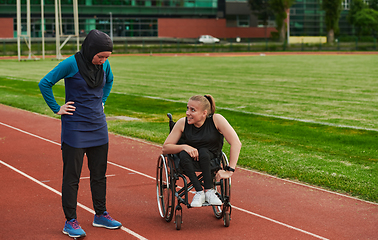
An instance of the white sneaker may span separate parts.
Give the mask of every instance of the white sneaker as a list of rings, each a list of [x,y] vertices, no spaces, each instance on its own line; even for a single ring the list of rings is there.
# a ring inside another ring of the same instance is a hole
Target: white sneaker
[[[206,201],[211,205],[222,205],[222,202],[216,194],[216,191],[213,189],[208,190],[205,194],[205,201]]]
[[[191,203],[191,207],[202,207],[202,206],[205,201],[205,195],[204,191],[199,191],[198,193],[197,191],[193,198]]]

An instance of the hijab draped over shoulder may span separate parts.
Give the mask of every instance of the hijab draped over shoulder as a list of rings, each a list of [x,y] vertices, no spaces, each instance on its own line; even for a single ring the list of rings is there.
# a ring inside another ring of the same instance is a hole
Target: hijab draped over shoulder
[[[113,44],[109,36],[105,33],[98,30],[91,30],[88,34],[83,43],[80,51],[75,54],[75,57],[78,67],[80,73],[90,88],[94,88],[99,86],[102,84],[104,77],[104,71],[102,65],[94,65],[92,62],[93,57],[97,54],[101,52],[107,51],[112,52],[113,48]]]

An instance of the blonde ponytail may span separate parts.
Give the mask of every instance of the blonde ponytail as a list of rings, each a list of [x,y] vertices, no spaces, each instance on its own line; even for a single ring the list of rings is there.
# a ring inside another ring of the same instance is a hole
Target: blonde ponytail
[[[214,98],[210,95],[209,94],[202,96],[203,95],[198,95],[192,96],[189,100],[195,101],[199,101],[203,107],[203,110],[207,110],[207,114],[208,118],[209,116],[214,114],[216,109],[215,102]]]

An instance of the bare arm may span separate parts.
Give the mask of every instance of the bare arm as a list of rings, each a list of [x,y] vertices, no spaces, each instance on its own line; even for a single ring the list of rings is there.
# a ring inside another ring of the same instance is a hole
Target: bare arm
[[[223,134],[226,140],[230,145],[230,149],[229,164],[230,167],[235,169],[238,159],[240,152],[241,147],[241,143],[237,134],[230,124],[228,122],[222,115],[218,114],[214,114],[214,122],[219,131]],[[229,172],[219,171],[217,175],[221,178],[227,178],[232,176],[233,172]]]
[[[181,119],[177,121],[171,132],[168,136],[166,140],[163,145],[162,152],[164,154],[175,154],[180,152],[184,150],[185,151],[190,155],[193,159],[198,161],[198,150],[186,144],[184,144],[178,145],[177,143],[181,137],[182,134],[184,130],[185,124],[185,118],[181,118]]]

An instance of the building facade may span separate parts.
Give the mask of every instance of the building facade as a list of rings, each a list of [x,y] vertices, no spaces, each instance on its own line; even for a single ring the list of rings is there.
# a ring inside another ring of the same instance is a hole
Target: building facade
[[[262,38],[269,37],[275,29],[274,19],[270,19],[266,29],[252,13],[247,0],[78,0],[79,22],[80,33],[84,36],[92,29],[96,28],[107,33],[111,32],[110,26],[113,26],[113,36],[120,37],[163,37],[186,38],[196,38],[200,35],[208,34],[220,38]],[[321,0],[296,0],[290,11],[290,36],[326,36],[326,28],[324,22],[324,12],[321,8]],[[16,0],[0,0],[0,38],[16,38]],[[72,0],[61,0],[62,24],[63,35],[74,34],[73,11]],[[55,0],[44,0],[45,32],[45,37],[55,37]],[[31,0],[31,37],[41,37],[41,0]],[[350,0],[343,0],[343,9],[340,20],[340,35],[349,35],[354,33],[346,18],[350,4]],[[21,0],[22,6],[22,31],[26,32],[26,0]]]
[[[325,14],[321,8],[322,0],[297,0],[290,9],[290,36],[327,36],[327,31],[324,18]],[[339,25],[339,31],[338,35],[346,36],[347,35],[353,35],[353,30],[352,26],[348,22],[347,17],[349,10],[351,0],[343,0],[342,5],[342,11],[340,16]]]
[[[229,3],[224,0],[78,0],[79,24],[80,33],[84,34],[95,28],[110,33],[110,26],[112,25],[113,36],[124,37],[161,37],[196,38],[200,35],[207,34],[222,38],[233,38],[237,37],[260,38],[265,37],[265,33],[255,23],[255,18],[251,13],[246,1]],[[13,28],[13,34],[0,35],[0,38],[8,37],[9,38],[16,37],[16,0],[0,0],[0,14],[1,22],[6,21],[7,29]],[[73,11],[72,0],[61,0],[62,26],[63,33],[67,35],[74,34]],[[45,36],[54,38],[55,30],[55,0],[44,0]],[[41,37],[41,0],[31,0],[31,37]],[[22,31],[26,32],[26,0],[21,0],[22,6]],[[232,8],[227,16],[227,6]],[[13,18],[13,27],[8,23]],[[273,27],[268,31],[276,31]]]

